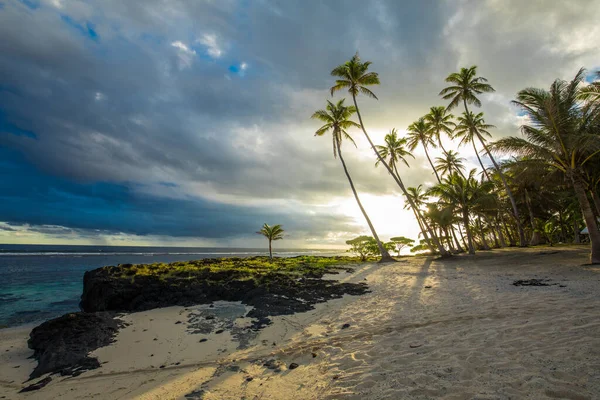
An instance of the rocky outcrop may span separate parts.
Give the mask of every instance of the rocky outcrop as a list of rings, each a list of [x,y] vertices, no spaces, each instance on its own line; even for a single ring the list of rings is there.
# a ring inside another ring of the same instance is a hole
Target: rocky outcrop
[[[255,307],[247,316],[255,319],[255,327],[259,328],[269,323],[268,316],[292,314],[313,309],[315,304],[341,297],[345,294],[360,295],[368,291],[366,284],[340,283],[335,281],[319,279],[320,277],[302,278],[284,273],[270,273],[262,275],[254,275],[250,272],[234,270],[211,272],[209,268],[199,270],[194,274],[187,273],[173,276],[141,275],[130,276],[129,269],[133,266],[126,264],[117,266],[106,267],[86,272],[84,278],[84,287],[80,305],[85,312],[108,311],[131,312],[176,305],[185,306],[210,303],[217,300],[236,301]]]
[[[100,347],[106,346],[112,342],[121,324],[118,320],[114,319],[115,314],[106,312],[98,313],[79,313],[67,314],[61,317],[45,322],[32,330],[28,343],[29,348],[34,350],[34,357],[39,363],[31,374],[30,379],[36,378],[46,373],[60,373],[64,375],[77,375],[83,371],[98,368],[100,365],[97,359],[89,356],[88,353]]]

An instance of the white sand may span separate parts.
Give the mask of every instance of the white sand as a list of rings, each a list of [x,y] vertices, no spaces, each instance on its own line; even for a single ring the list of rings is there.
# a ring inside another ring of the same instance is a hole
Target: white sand
[[[74,378],[57,377],[46,387],[37,392],[17,394],[35,363],[25,358],[32,354],[25,346],[29,328],[0,330],[0,398],[29,399],[183,399],[186,394],[196,392],[188,399],[439,399],[598,399],[600,393],[600,267],[580,266],[587,261],[587,248],[580,248],[499,250],[442,262],[419,258],[389,265],[365,264],[343,280],[368,283],[373,293],[358,297],[348,296],[319,305],[312,312],[273,318],[274,323],[252,338],[249,348],[239,350],[228,331],[218,334],[189,334],[188,316],[207,307],[174,307],[127,315],[124,320],[132,324],[121,330],[114,344],[94,352],[104,366]],[[513,280],[545,277],[560,285],[541,287],[514,287]],[[271,357],[285,365],[279,373],[262,366]],[[293,370],[285,368],[293,361],[301,366]],[[235,324],[244,325],[247,320],[237,319]],[[559,254],[539,254],[556,250]],[[340,329],[347,322],[350,328]]]

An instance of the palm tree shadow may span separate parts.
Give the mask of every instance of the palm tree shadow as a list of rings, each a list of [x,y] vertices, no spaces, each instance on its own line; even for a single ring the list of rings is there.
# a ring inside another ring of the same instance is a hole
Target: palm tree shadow
[[[429,269],[434,259],[432,257],[428,257],[423,263],[419,271],[415,274],[416,278],[411,290],[411,294],[410,294],[409,298],[411,302],[418,301],[420,297],[422,292],[425,288],[425,282],[429,274]]]

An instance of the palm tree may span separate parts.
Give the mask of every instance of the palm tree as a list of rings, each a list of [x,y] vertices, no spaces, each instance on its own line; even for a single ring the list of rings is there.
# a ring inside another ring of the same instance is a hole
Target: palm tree
[[[371,61],[362,62],[357,52],[350,60],[343,64],[336,67],[331,71],[331,75],[338,78],[330,90],[332,97],[335,92],[347,89],[352,96],[353,101],[362,131],[381,164],[383,164],[401,189],[404,187],[402,183],[394,173],[392,169],[385,160],[381,157],[366,130],[364,124],[357,102],[356,97],[361,93],[366,96],[377,100],[377,97],[367,86],[379,85],[380,81],[377,73],[368,71]],[[442,256],[446,256],[450,255],[444,247],[439,242],[433,233],[430,237]],[[429,238],[427,232],[422,233],[429,244]]]
[[[468,103],[481,108],[481,103],[476,95],[493,92],[495,91],[491,85],[487,83],[487,79],[483,77],[477,77],[477,66],[472,66],[468,68],[463,68],[457,73],[452,73],[446,78],[446,82],[453,84],[441,90],[439,94],[445,99],[451,101],[446,109],[450,110],[458,106],[461,100],[464,106],[466,115],[469,115]],[[481,135],[475,129],[474,133],[485,149],[501,179],[511,203],[520,238],[520,246],[526,246],[526,242],[515,199],[502,172],[486,146]]]
[[[438,183],[441,182],[438,174],[434,166],[428,153],[427,147],[430,146],[435,148],[436,144],[433,139],[431,127],[425,120],[425,118],[421,118],[417,121],[408,126],[408,145],[410,150],[413,151],[421,144],[423,146],[426,156],[437,179]]]
[[[272,250],[272,241],[280,240],[283,239],[283,233],[284,231],[281,225],[276,225],[270,226],[266,222],[259,232],[255,232],[264,236],[268,239],[269,247],[269,256],[271,260],[273,259]]]
[[[376,241],[381,254],[381,262],[386,262],[395,261],[390,255],[380,240],[373,225],[360,200],[342,155],[341,145],[344,138],[355,144],[351,136],[348,134],[347,129],[360,126],[349,118],[357,111],[353,105],[348,107],[344,105],[344,99],[341,99],[337,104],[327,101],[327,105],[325,110],[318,110],[311,117],[326,123],[316,131],[315,136],[322,136],[331,130],[332,134],[334,159],[338,155],[358,205],[365,218],[373,236]]]
[[[441,134],[444,133],[450,137],[452,136],[452,133],[455,127],[455,123],[452,120],[454,116],[448,112],[445,106],[438,106],[436,107],[431,107],[429,113],[424,117],[426,121],[429,125],[432,131],[432,137],[436,139],[437,143],[444,152],[446,152],[441,140]]]
[[[483,203],[488,202],[491,191],[493,188],[493,183],[489,181],[485,181],[481,183],[474,177],[476,172],[475,170],[471,170],[467,178],[465,178],[456,173],[453,173],[444,179],[441,184],[434,186],[428,190],[429,194],[439,197],[441,201],[447,205],[455,207],[461,216],[466,231],[468,244],[468,250],[470,254],[475,254],[475,249],[473,243],[473,236],[469,221],[470,214],[473,212],[474,208]]]
[[[491,135],[487,129],[493,128],[495,126],[486,124],[483,119],[483,113],[475,114],[471,112],[465,113],[457,118],[459,122],[453,134],[453,139],[460,139],[459,144],[461,146],[465,146],[471,144],[484,174],[488,180],[491,180],[490,176],[480,157],[478,150],[475,143],[476,135],[475,131],[478,129],[482,129],[481,134],[491,138]]]
[[[464,177],[462,170],[464,166],[463,162],[466,160],[464,158],[460,157],[459,153],[452,150],[444,151],[444,157],[436,157],[435,161],[435,169],[443,176],[450,173],[455,172],[459,173],[460,175]]]
[[[586,193],[587,184],[583,170],[588,162],[600,153],[600,137],[597,133],[598,113],[589,107],[582,107],[578,99],[581,95],[581,84],[584,80],[585,72],[582,68],[571,82],[558,79],[554,81],[549,90],[529,88],[520,91],[513,103],[524,111],[530,123],[522,125],[521,131],[525,138],[515,137],[504,138],[495,143],[494,148],[514,153],[537,160],[563,172],[571,182],[588,229],[591,243],[591,263],[600,263],[600,233],[596,219]]]
[[[410,152],[406,150],[407,138],[398,138],[396,129],[394,128],[385,137],[385,146],[379,145],[376,146],[378,153],[384,160],[388,159],[388,164],[393,170],[397,178],[402,184],[401,188],[406,197],[407,193],[398,170],[397,166],[399,162],[403,162],[408,167],[410,167],[406,159],[407,156],[415,157]],[[425,230],[422,221],[423,217],[418,206],[411,208],[422,232]],[[375,165],[378,166],[381,162],[378,160]]]

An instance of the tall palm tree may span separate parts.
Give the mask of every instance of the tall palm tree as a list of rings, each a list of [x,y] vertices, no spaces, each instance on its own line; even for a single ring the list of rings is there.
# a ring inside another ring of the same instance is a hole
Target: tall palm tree
[[[436,177],[439,184],[441,182],[440,178],[430,157],[427,148],[429,146],[435,148],[437,144],[433,141],[431,127],[425,120],[425,118],[421,118],[417,121],[408,126],[408,145],[410,150],[413,151],[420,145],[424,147],[425,154]]]
[[[587,107],[582,107],[578,99],[581,95],[581,85],[585,76],[585,70],[581,69],[570,82],[558,79],[554,81],[549,90],[530,88],[520,91],[513,103],[524,111],[530,123],[522,125],[521,131],[525,138],[511,137],[501,139],[494,144],[495,148],[535,159],[563,172],[571,182],[588,229],[591,243],[591,253],[590,258],[592,263],[600,263],[600,234],[597,221],[586,193],[587,184],[583,170],[588,162],[600,153],[600,137],[597,133],[597,112]]]
[[[441,140],[441,134],[444,133],[450,137],[451,137],[456,124],[452,120],[454,116],[448,112],[445,106],[438,106],[436,107],[431,107],[429,113],[424,118],[429,125],[432,131],[432,136],[443,151],[446,152]]]
[[[468,68],[462,68],[459,72],[450,74],[445,80],[452,85],[442,89],[439,94],[445,99],[451,101],[446,109],[450,110],[456,107],[462,102],[464,106],[466,115],[469,115],[468,103],[481,108],[481,103],[477,95],[484,93],[489,93],[495,91],[491,85],[487,83],[487,78],[477,76],[477,66],[472,66]],[[520,246],[526,246],[526,242],[523,229],[521,224],[518,210],[515,199],[501,170],[484,143],[481,135],[476,130],[475,134],[485,149],[501,179],[508,196],[511,202],[515,219],[519,233],[520,241]]]
[[[377,100],[377,97],[367,86],[379,85],[380,81],[377,73],[368,71],[371,61],[362,62],[357,52],[351,59],[343,64],[336,67],[331,71],[331,75],[338,78],[330,90],[332,97],[335,92],[342,90],[346,90],[351,94],[361,128],[372,149],[375,153],[381,164],[384,165],[397,184],[401,189],[404,187],[402,183],[394,173],[392,169],[384,159],[379,154],[373,142],[367,132],[357,103],[357,96],[361,94]],[[433,232],[424,224],[425,228],[430,232],[432,241],[442,256],[446,256],[450,255],[446,249],[442,246]],[[427,232],[422,232],[426,240],[430,244],[430,239]]]
[[[460,157],[459,153],[452,150],[444,151],[444,157],[436,157],[435,162],[435,169],[443,176],[455,172],[459,173],[459,174],[464,177],[462,170],[464,168],[464,164],[465,158]]]
[[[271,260],[273,259],[272,250],[272,241],[280,240],[283,239],[283,235],[284,231],[281,225],[279,224],[271,226],[266,223],[264,223],[263,227],[256,233],[263,235],[268,239],[269,247],[269,256]]]
[[[337,104],[327,101],[327,105],[325,110],[318,110],[311,117],[325,123],[325,124],[316,131],[315,136],[322,136],[331,130],[332,134],[334,159],[338,155],[358,205],[365,218],[381,254],[381,262],[386,262],[395,261],[390,255],[380,240],[374,227],[360,200],[342,155],[342,148],[341,150],[342,139],[345,139],[355,144],[354,141],[347,131],[350,128],[360,126],[349,118],[357,111],[353,105],[348,107],[344,105],[344,99],[341,99]]]

